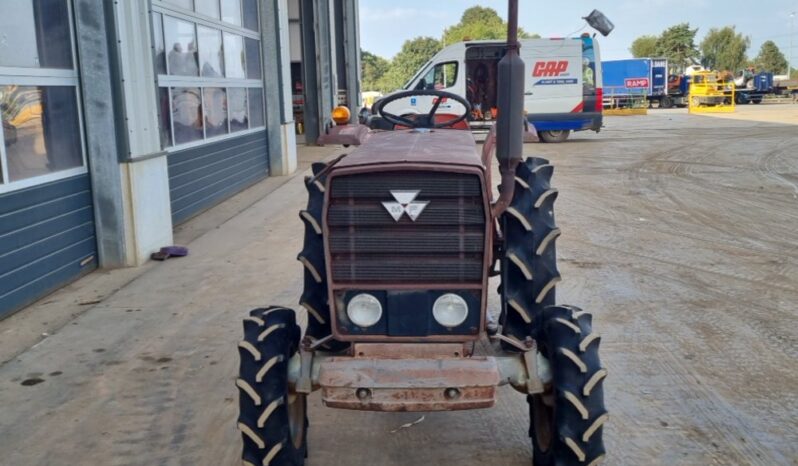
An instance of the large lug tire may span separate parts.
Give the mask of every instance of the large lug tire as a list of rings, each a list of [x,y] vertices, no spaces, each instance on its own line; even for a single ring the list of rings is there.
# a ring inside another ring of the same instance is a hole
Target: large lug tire
[[[322,223],[322,216],[326,176],[323,175],[315,179],[309,177],[304,180],[308,194],[307,209],[300,211],[299,215],[305,225],[304,246],[297,258],[302,264],[304,268],[304,287],[299,304],[304,307],[308,314],[306,334],[316,340],[324,338],[331,334],[331,321],[328,292]],[[332,340],[322,345],[321,349],[334,352],[339,351],[347,347],[345,343]],[[319,175],[327,166],[323,163],[313,163],[312,168],[314,176]]]
[[[558,194],[557,190],[551,187],[553,168],[545,158],[529,158],[517,166],[515,181],[516,185],[513,199],[502,218],[502,227],[505,240],[504,254],[501,261],[502,283],[500,288],[502,300],[502,314],[500,320],[503,334],[520,342],[528,338],[536,339],[539,331],[541,318],[544,308],[555,303],[555,286],[561,280],[556,264],[556,241],[561,231],[555,226],[554,203]],[[504,350],[514,350],[513,346],[502,342]]]
[[[249,317],[244,320],[244,340],[239,343],[240,371],[236,384],[239,390],[239,410],[238,427],[242,434],[243,442],[243,465],[303,466],[307,450],[307,404],[306,395],[293,393],[288,384],[288,369],[290,360],[296,355],[300,341],[301,330],[296,323],[296,316],[293,310],[279,307],[252,310]]]
[[[558,143],[563,142],[568,139],[570,132],[569,130],[554,130],[550,131],[540,131],[539,133],[540,139],[547,143]]]
[[[603,426],[608,419],[603,398],[603,382],[608,372],[601,367],[599,356],[600,337],[592,331],[592,316],[578,308],[566,306],[552,306],[545,309],[543,331],[537,345],[550,362],[553,378],[550,389],[545,394],[528,396],[530,411],[530,436],[533,442],[533,466],[594,466],[600,463],[605,454],[603,442]]]

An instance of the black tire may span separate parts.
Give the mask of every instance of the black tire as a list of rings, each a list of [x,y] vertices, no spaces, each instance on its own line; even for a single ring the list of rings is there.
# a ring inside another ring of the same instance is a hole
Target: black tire
[[[763,97],[761,96],[756,96],[751,99],[751,100],[753,103],[754,104],[761,104],[763,99]]]
[[[553,130],[551,131],[540,131],[539,133],[540,139],[547,143],[558,143],[563,142],[568,139],[571,130]]]
[[[603,426],[608,419],[603,397],[603,382],[608,372],[600,366],[599,349],[600,337],[592,332],[592,316],[578,308],[566,306],[552,306],[545,309],[543,331],[537,345],[550,362],[553,378],[550,390],[545,394],[528,396],[530,411],[530,435],[533,447],[533,466],[593,466],[601,462],[605,454],[603,442]]]
[[[561,232],[555,225],[554,206],[558,193],[551,185],[553,166],[544,158],[528,158],[517,166],[515,181],[516,185],[513,199],[502,218],[502,228],[505,240],[504,254],[501,262],[502,276],[501,292],[502,302],[502,313],[500,321],[503,334],[520,342],[529,338],[536,339],[540,329],[539,325],[544,308],[555,303],[555,286],[561,279],[556,265],[556,240]],[[504,350],[513,350],[513,346],[503,343]]]
[[[660,108],[668,109],[669,108],[673,107],[673,99],[669,96],[663,96],[660,100]]]
[[[244,465],[303,466],[307,450],[307,395],[292,393],[289,389],[287,374],[289,362],[298,350],[301,330],[297,325],[294,311],[286,308],[271,307],[251,311],[250,316],[244,320],[244,340],[239,343],[240,371],[236,384],[239,389],[239,409],[238,428],[242,432],[243,444],[242,456]]]
[[[304,266],[304,287],[299,304],[305,308],[308,314],[306,334],[316,340],[329,336],[331,332],[330,308],[328,304],[328,293],[322,224],[322,215],[326,176],[322,175],[315,179],[311,177],[304,179],[308,195],[308,201],[306,210],[300,211],[300,217],[305,225],[304,246],[297,258]],[[348,346],[344,343],[332,340],[322,345],[322,349],[334,352],[340,351]],[[320,175],[327,165],[323,163],[313,163],[312,168],[314,176]]]

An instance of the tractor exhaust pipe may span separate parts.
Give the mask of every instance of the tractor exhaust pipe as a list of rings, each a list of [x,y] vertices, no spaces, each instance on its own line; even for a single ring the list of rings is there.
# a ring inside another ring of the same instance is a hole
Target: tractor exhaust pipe
[[[516,167],[521,160],[523,154],[524,126],[524,95],[525,65],[520,56],[520,45],[518,41],[518,0],[509,0],[507,52],[498,65],[498,108],[499,112],[496,125],[496,156],[498,160],[501,177],[501,183],[499,187],[499,197],[492,209],[492,213],[495,218],[501,215],[506,209],[512,200],[514,192]]]

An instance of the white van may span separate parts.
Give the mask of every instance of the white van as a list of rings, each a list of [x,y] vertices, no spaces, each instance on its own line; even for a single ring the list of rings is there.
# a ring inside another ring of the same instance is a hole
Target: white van
[[[598,132],[602,124],[602,84],[601,63],[598,44],[593,38],[586,35],[578,38],[558,39],[521,39],[521,56],[527,67],[525,98],[525,110],[529,121],[533,123],[543,141],[560,142],[566,139],[571,131],[592,130]],[[506,49],[506,44],[493,41],[473,41],[450,45],[438,53],[416,73],[403,89],[443,90],[466,98],[473,106],[469,119],[472,129],[484,129],[495,123],[497,95],[497,66]],[[432,107],[434,97],[420,97],[401,99],[388,105],[385,110],[397,115],[426,114]],[[454,101],[441,104],[439,111],[449,109],[451,113],[460,114],[464,107]]]

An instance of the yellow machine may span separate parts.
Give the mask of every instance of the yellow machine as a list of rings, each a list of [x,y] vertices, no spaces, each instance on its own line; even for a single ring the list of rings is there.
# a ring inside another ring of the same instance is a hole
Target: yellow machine
[[[699,71],[692,75],[689,90],[689,110],[691,113],[712,112],[734,112],[735,108],[735,87],[733,82],[720,79],[718,73],[713,71]]]

